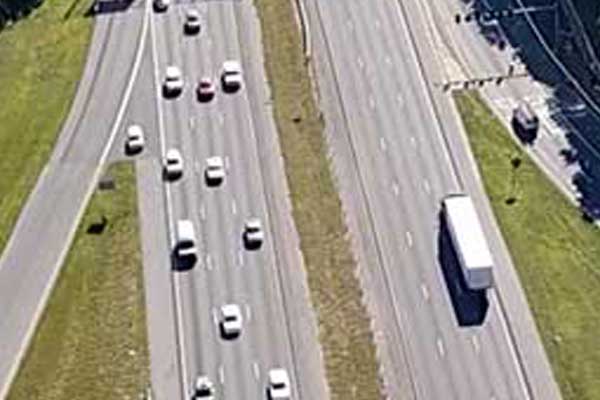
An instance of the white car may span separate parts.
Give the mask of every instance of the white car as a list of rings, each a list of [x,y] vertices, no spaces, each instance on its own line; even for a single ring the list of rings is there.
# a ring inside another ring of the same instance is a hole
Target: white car
[[[142,151],[144,147],[145,143],[144,135],[143,130],[140,125],[130,125],[127,130],[127,137],[126,148],[129,153],[134,153]]]
[[[183,158],[179,150],[173,148],[168,150],[164,159],[164,168],[167,179],[173,179],[179,177],[183,174]]]
[[[198,376],[195,382],[194,388],[194,392],[192,398],[194,400],[198,399],[209,400],[213,400],[215,391],[212,381],[206,376]]]
[[[259,247],[264,240],[265,235],[262,226],[261,221],[257,218],[251,218],[246,221],[244,231],[244,241],[247,247]]]
[[[200,13],[196,8],[192,8],[187,10],[185,18],[185,22],[184,27],[186,33],[196,33],[200,31],[201,27],[201,18]]]
[[[289,377],[286,370],[281,368],[271,369],[268,374],[268,391],[269,399],[276,400],[291,399],[291,390]]]
[[[165,79],[163,86],[164,91],[167,96],[176,95],[182,92],[184,85],[184,83],[181,70],[177,67],[171,65],[166,68]]]
[[[206,163],[206,167],[205,174],[207,182],[216,184],[222,182],[225,177],[225,172],[224,163],[222,158],[218,156],[207,158]]]
[[[170,0],[154,0],[153,4],[156,11],[166,11],[168,8],[170,4]]]
[[[228,60],[223,63],[222,74],[221,78],[223,87],[225,90],[232,91],[238,90],[242,85],[242,70],[239,61],[232,60]]]
[[[242,327],[242,314],[239,305],[235,304],[226,304],[221,307],[221,326],[222,332],[225,337],[233,337],[237,336],[241,333]]]

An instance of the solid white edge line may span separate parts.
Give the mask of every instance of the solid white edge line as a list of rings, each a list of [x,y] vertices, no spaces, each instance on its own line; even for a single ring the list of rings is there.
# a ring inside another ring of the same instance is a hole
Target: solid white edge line
[[[161,101],[162,97],[161,92],[160,75],[158,69],[158,55],[154,22],[154,18],[150,18],[151,55],[153,67],[155,86],[155,100],[157,111],[160,150],[162,159],[166,152],[166,140],[163,111],[161,105]],[[179,356],[181,371],[180,381],[182,392],[185,396],[185,390],[189,387],[187,382],[188,374],[187,370],[185,345],[182,322],[183,318],[183,311],[181,305],[181,292],[180,288],[179,275],[175,274],[173,278],[175,297],[176,322],[177,330],[177,339],[179,343]],[[172,197],[170,185],[163,183],[166,196],[166,207],[168,219],[168,229],[171,249],[175,246],[174,218],[172,208]]]
[[[144,18],[135,58],[130,77],[112,128],[107,142],[87,191],[81,204],[73,224],[67,235],[67,239],[63,248],[60,253],[56,264],[57,266],[51,275],[43,292],[33,317],[30,322],[25,334],[15,361],[7,374],[7,378],[2,384],[0,391],[0,399],[5,399],[17,372],[21,365],[26,349],[28,349],[30,342],[37,327],[38,322],[44,310],[55,282],[61,269],[72,243],[78,227],[100,177],[104,164],[113,144],[131,94],[134,82],[135,82],[141,61],[147,34],[150,5],[150,0],[146,0]]]

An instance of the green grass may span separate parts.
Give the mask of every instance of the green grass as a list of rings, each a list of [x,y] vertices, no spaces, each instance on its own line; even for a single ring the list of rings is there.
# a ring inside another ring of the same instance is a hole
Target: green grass
[[[32,14],[0,32],[0,140],[1,154],[0,161],[0,254],[4,248],[24,202],[33,187],[42,168],[46,162],[62,123],[68,112],[85,59],[87,46],[91,35],[92,19],[83,17],[83,13],[90,4],[89,0],[46,0],[40,7],[34,10]]]
[[[266,66],[273,96],[275,117],[279,132],[287,177],[290,186],[294,218],[300,236],[307,272],[312,301],[316,309],[327,377],[333,399],[366,399],[371,400],[382,398],[377,363],[368,313],[361,302],[362,292],[355,274],[356,266],[351,255],[339,197],[331,175],[324,135],[324,127],[319,117],[319,111],[312,96],[311,84],[302,53],[300,37],[291,0],[255,0],[261,22]]]
[[[96,192],[80,224],[74,242],[34,337],[11,389],[8,400],[31,399],[55,400],[80,399],[139,399],[149,385],[149,366],[145,317],[145,309],[134,169],[132,163],[122,163],[112,166],[108,173],[116,179],[116,190]],[[102,215],[109,221],[101,234],[87,233],[88,228],[101,220]]]
[[[502,124],[496,120],[476,92],[463,92],[454,96],[461,114],[489,197],[504,237],[509,247],[528,299],[564,398],[568,400],[585,400],[600,399],[600,229],[582,220],[581,213],[551,182],[523,151],[515,144]],[[519,157],[522,161],[516,171],[511,161]],[[505,200],[515,196],[516,202],[509,206]]]

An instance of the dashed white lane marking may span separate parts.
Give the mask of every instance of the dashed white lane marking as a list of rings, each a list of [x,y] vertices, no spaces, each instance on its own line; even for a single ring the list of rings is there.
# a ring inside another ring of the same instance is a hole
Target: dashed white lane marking
[[[385,62],[388,66],[392,66],[392,61],[390,57],[388,56],[385,57]]]
[[[232,200],[231,207],[232,213],[233,215],[237,215],[237,206],[235,200]]]
[[[439,336],[437,339],[437,346],[439,354],[440,354],[443,358],[445,354],[445,350],[443,342],[441,338]]]
[[[230,166],[230,160],[229,156],[225,156],[224,161],[224,166],[226,170],[229,170]]]
[[[194,117],[190,117],[189,120],[189,128],[192,129],[193,129],[193,128],[195,124],[195,119]]]
[[[425,179],[423,182],[423,186],[424,190],[427,194],[430,194],[431,190],[428,180]]]
[[[253,362],[253,370],[255,378],[258,380],[260,376],[260,371],[259,366],[257,362]]]
[[[424,301],[428,301],[430,296],[429,291],[426,284],[424,283],[422,283],[421,286],[421,290],[423,297],[426,300]]]
[[[392,186],[392,189],[395,196],[398,196],[400,191],[399,188],[398,184],[396,183],[395,182]]]
[[[360,69],[363,69],[364,67],[364,62],[361,57],[358,57],[357,59],[357,63]]]
[[[381,150],[386,151],[387,146],[386,141],[384,137],[380,137],[380,146]]]
[[[416,147],[417,143],[416,138],[413,136],[411,136],[410,141],[412,146],[415,147]]]
[[[238,263],[240,267],[244,266],[244,259],[242,250],[239,250],[238,253]]]
[[[399,93],[398,93],[396,98],[397,102],[401,105],[399,106],[402,107],[404,103],[403,96]]]
[[[411,231],[406,231],[405,236],[406,236],[406,240],[408,247],[412,247],[413,242],[412,235],[410,232]]]
[[[368,101],[369,107],[372,109],[376,108],[375,107],[375,101],[373,97],[371,96],[369,96]]]
[[[219,368],[219,373],[218,371],[219,376],[219,380],[221,384],[224,384],[225,380],[224,367],[221,365]]]
[[[200,217],[202,221],[206,220],[206,207],[204,203],[202,203],[200,207]]]
[[[217,326],[219,325],[219,321],[218,312],[216,308],[214,306],[212,309],[212,313],[213,321],[216,327]]]
[[[476,353],[479,353],[480,349],[479,341],[476,334],[471,337],[471,341],[473,346]]]
[[[248,323],[251,319],[251,311],[250,306],[251,305],[247,304],[245,306],[246,315],[246,319]]]
[[[223,126],[225,121],[225,119],[224,114],[220,113],[218,116],[218,122],[220,126]]]
[[[206,269],[210,271],[211,270],[213,269],[212,259],[210,255],[211,254],[207,254],[206,253],[205,258]]]
[[[379,30],[381,28],[381,24],[379,19],[376,19],[374,23],[376,29]]]

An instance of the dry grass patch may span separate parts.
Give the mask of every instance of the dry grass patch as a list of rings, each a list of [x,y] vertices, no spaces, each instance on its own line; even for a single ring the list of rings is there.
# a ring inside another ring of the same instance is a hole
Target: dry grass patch
[[[261,22],[266,66],[274,102],[275,117],[278,128],[288,181],[290,186],[295,223],[299,232],[308,275],[308,281],[313,303],[316,308],[327,376],[332,399],[377,399],[382,397],[374,344],[367,311],[361,300],[362,292],[355,274],[356,266],[351,253],[338,193],[332,178],[326,147],[323,124],[319,118],[319,111],[313,98],[311,84],[302,51],[300,35],[297,26],[293,6],[290,0],[255,0]]]

